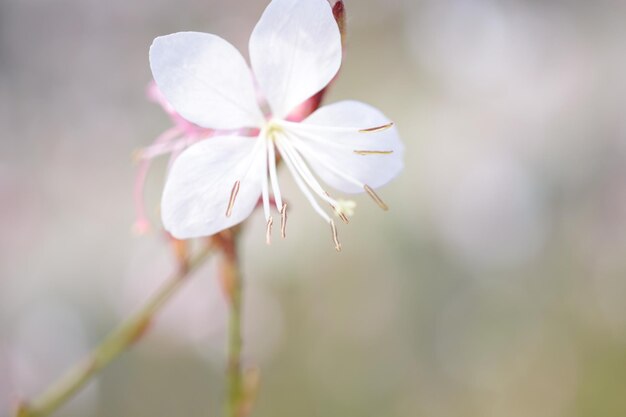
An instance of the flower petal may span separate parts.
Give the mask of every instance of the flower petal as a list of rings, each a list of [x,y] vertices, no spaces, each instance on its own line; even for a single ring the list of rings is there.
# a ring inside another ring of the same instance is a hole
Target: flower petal
[[[194,32],[180,32],[165,36],[157,37],[150,48],[150,64],[154,78],[161,92],[178,113],[186,119],[202,127],[218,129],[234,129],[261,125],[264,119],[258,105],[252,75],[243,57],[231,44],[219,37],[211,34]]]
[[[295,137],[296,146],[315,172],[324,182],[341,191],[348,193],[364,192],[364,184],[376,189],[385,184],[397,175],[403,166],[403,156],[404,148],[395,126],[391,126],[388,118],[375,108],[357,101],[344,101],[320,108],[300,124],[290,123],[288,129]],[[382,126],[386,128],[374,129]]]
[[[188,148],[176,159],[169,174],[163,195],[161,207],[164,227],[175,237],[181,239],[211,235],[239,223],[248,217],[257,203],[261,193],[261,176],[264,159],[263,148],[259,146],[260,140],[255,138],[234,136],[219,136],[200,142]],[[239,184],[230,216],[226,215],[237,180]]]
[[[266,9],[251,35],[249,46],[251,63],[257,81],[272,109],[275,118],[285,118],[290,111],[326,86],[336,74],[341,64],[341,36],[330,6],[326,0],[273,0]]]

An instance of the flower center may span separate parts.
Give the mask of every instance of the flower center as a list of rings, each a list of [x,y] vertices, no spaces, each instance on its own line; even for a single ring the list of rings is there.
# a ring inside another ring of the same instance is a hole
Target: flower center
[[[291,173],[296,183],[316,212],[330,225],[336,250],[340,251],[341,247],[337,238],[337,231],[334,221],[320,205],[318,199],[328,204],[333,212],[345,223],[349,223],[349,218],[353,213],[354,203],[350,201],[335,200],[321,185],[311,170],[308,163],[296,145],[297,139],[297,134],[286,126],[282,120],[270,120],[264,127],[261,133],[261,140],[266,149],[266,165],[264,169],[263,198],[267,226],[266,235],[269,244],[273,220],[270,213],[269,194],[269,184],[270,180],[276,203],[276,207],[281,213],[281,233],[284,238],[284,224],[286,220],[286,205],[282,203],[276,175],[276,149],[279,152],[281,159]]]
[[[268,121],[263,130],[265,131],[265,136],[270,142],[275,142],[277,136],[285,133],[284,128],[275,120],[273,119]]]

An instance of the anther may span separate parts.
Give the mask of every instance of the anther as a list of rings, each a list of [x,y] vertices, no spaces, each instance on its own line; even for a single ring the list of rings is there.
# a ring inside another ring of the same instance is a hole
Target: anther
[[[359,133],[374,133],[383,131],[389,129],[394,126],[394,125],[393,121],[384,125],[368,128],[359,130]]]
[[[346,224],[350,223],[350,220],[348,220],[348,216],[347,216],[343,213],[336,207],[333,204],[329,203],[328,204],[333,210],[338,217]],[[332,198],[328,192],[329,191],[324,191],[324,194],[326,194],[326,196]]]
[[[266,230],[266,243],[269,245],[271,245],[271,235],[273,222],[273,218],[270,216],[267,223]]]
[[[334,205],[330,203],[329,204],[332,209],[336,214],[345,224],[349,224],[349,220],[347,216]],[[324,191],[325,195],[331,198],[332,198],[328,192]]]
[[[372,188],[367,185],[363,185],[365,190],[369,195],[376,203],[379,207],[385,211],[389,211],[389,208],[383,201],[374,191]]]
[[[287,203],[283,203],[282,207],[280,211],[281,217],[281,236],[282,238],[286,238],[286,232],[287,212]]]
[[[386,151],[374,150],[354,150],[354,153],[360,155],[364,156],[371,155],[384,155],[393,154],[394,151],[390,150]]]
[[[240,182],[238,179],[234,184],[231,193],[226,213],[226,217],[230,217],[232,214],[233,207],[240,188]]]
[[[335,210],[338,216],[345,224],[349,224],[349,220],[347,216],[343,213],[336,210]]]
[[[331,204],[329,204],[330,206],[336,214],[345,224],[349,224],[349,219],[346,215],[345,213],[344,213],[335,206]]]
[[[335,246],[335,248],[337,252],[341,252],[342,246],[341,248],[341,244],[338,239],[337,229],[335,224],[333,220],[331,220],[330,223],[332,234],[333,239]]]

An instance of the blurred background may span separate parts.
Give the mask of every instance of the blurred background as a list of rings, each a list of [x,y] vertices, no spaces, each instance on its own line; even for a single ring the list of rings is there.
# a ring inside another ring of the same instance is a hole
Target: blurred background
[[[365,196],[357,196],[357,215],[340,232],[344,250],[337,256],[326,228],[284,171],[279,176],[292,209],[287,240],[264,245],[264,221],[257,212],[245,228],[242,254],[246,281],[245,363],[259,365],[263,378],[254,416],[541,417],[626,416],[626,3],[617,1],[451,0],[347,0],[348,44],[343,69],[326,102],[355,98],[375,105],[396,121],[406,145],[406,166],[402,175],[379,192],[392,209],[385,214]],[[142,237],[133,236],[133,151],[148,144],[172,124],[167,116],[144,96],[150,76],[147,53],[153,37],[186,29],[216,33],[246,52],[248,37],[267,0],[157,0],[146,2],[75,0],[0,0],[0,391],[0,416],[19,397],[36,395],[152,293],[176,265],[158,225],[158,204],[167,162],[160,159],[150,174],[146,195],[154,231]],[[110,367],[57,415],[104,417],[214,416],[220,414],[225,356],[225,308],[211,261],[169,305],[147,337]]]

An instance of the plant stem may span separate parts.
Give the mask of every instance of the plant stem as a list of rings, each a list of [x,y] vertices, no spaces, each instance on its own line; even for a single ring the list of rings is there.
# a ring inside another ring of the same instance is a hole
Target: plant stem
[[[171,276],[144,305],[104,339],[102,343],[97,347],[82,361],[72,368],[38,397],[29,402],[24,402],[19,405],[16,412],[16,417],[44,417],[52,413],[72,397],[82,388],[101,370],[137,341],[145,332],[156,314],[187,280],[185,279],[207,259],[211,252],[211,248],[207,245],[195,256],[182,264],[178,271]]]
[[[243,284],[239,268],[236,246],[236,235],[224,242],[222,246],[224,253],[222,273],[223,286],[228,300],[230,309],[229,320],[228,345],[227,386],[227,393],[224,413],[225,417],[244,417],[245,412],[244,407],[245,398],[241,359],[241,355],[243,342],[242,337],[242,300]]]

